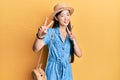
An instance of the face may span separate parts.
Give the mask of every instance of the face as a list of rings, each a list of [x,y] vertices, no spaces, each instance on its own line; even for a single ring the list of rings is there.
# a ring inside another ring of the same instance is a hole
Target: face
[[[70,20],[70,14],[68,10],[63,10],[57,17],[57,19],[61,26],[67,26],[69,24]]]

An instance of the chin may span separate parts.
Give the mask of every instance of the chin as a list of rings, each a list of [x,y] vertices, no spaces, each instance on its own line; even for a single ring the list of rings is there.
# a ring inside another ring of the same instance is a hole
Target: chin
[[[68,26],[68,22],[66,25],[64,22],[63,26]]]
[[[61,23],[62,26],[68,26],[69,23],[63,23],[65,22]]]

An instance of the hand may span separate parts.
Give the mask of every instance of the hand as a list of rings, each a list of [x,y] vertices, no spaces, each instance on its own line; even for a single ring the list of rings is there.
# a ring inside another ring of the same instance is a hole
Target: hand
[[[73,27],[72,25],[71,32],[68,28],[67,26],[67,30],[70,40],[74,41],[73,40],[75,39],[75,35],[73,33]]]
[[[46,17],[45,21],[43,25],[43,27],[42,25],[39,29],[38,27],[38,36],[41,38],[43,38],[46,33],[47,35],[47,30],[53,23],[53,21],[51,21],[47,26],[48,18]]]

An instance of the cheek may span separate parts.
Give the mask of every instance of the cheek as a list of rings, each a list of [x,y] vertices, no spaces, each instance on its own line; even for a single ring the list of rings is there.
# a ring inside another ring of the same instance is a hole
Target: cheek
[[[67,20],[70,20],[70,16],[66,17],[69,19]]]
[[[63,22],[64,20],[64,18],[59,18],[59,22]]]

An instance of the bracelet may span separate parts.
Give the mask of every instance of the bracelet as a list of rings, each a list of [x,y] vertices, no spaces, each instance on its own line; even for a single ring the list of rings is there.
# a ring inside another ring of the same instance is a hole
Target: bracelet
[[[37,32],[36,37],[39,39],[43,39],[44,37],[45,36],[41,37],[39,36]]]

